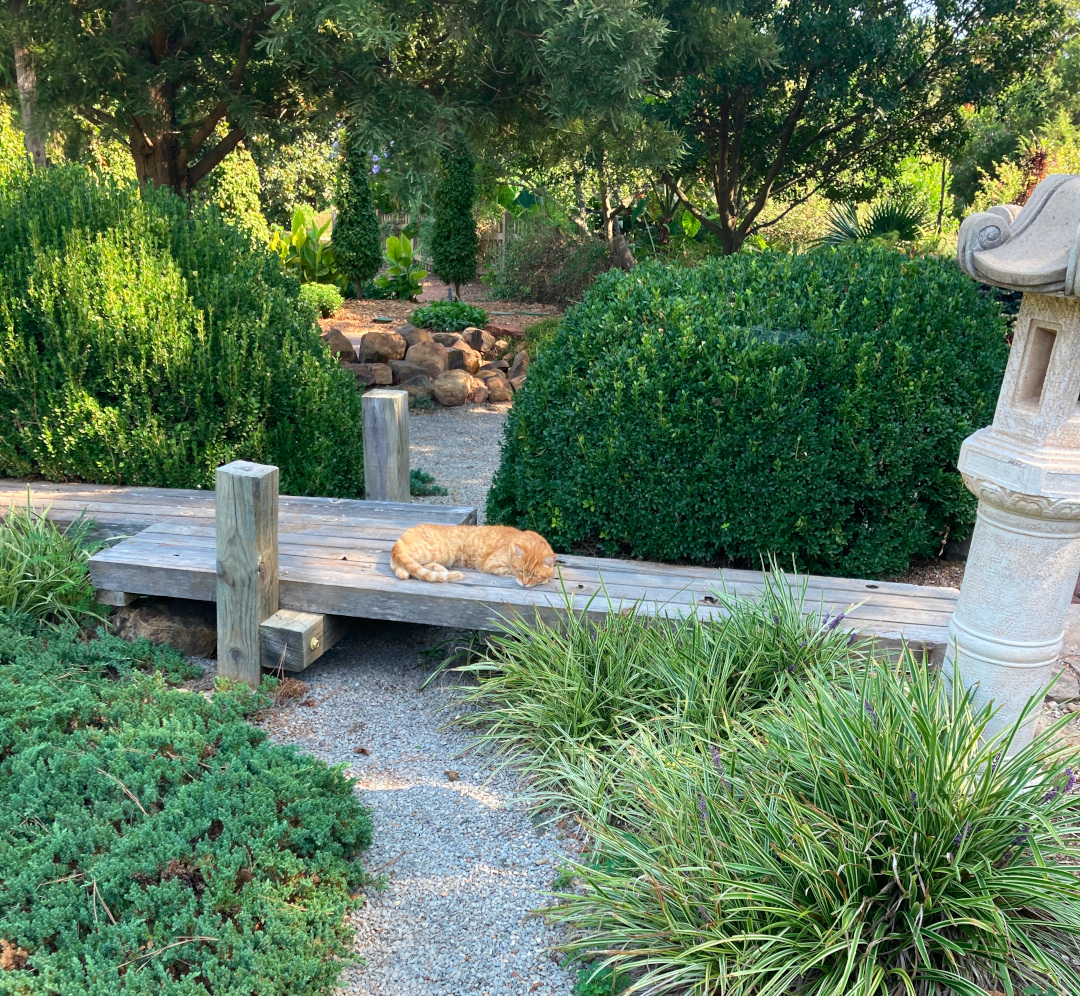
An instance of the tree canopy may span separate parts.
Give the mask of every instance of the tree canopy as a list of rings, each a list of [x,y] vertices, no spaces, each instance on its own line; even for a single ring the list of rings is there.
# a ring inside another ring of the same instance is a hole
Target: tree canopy
[[[880,179],[892,175],[903,155],[956,143],[962,131],[960,112],[965,105],[981,105],[1040,65],[1063,13],[1059,0],[737,0],[722,5],[696,0],[671,0],[661,12],[670,30],[655,71],[650,108],[686,142],[684,158],[662,179],[728,253],[771,220],[762,214],[770,199],[792,206],[820,190],[833,198],[871,195]],[[687,179],[700,185],[697,193],[687,189]]]

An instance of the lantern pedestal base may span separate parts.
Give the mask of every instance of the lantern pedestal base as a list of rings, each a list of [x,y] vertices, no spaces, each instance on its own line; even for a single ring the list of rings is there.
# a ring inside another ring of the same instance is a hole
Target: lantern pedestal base
[[[976,703],[980,707],[993,700],[998,709],[987,730],[990,736],[1014,724],[1030,698],[1039,694],[1050,681],[1062,644],[1068,610],[1080,568],[1080,518],[1044,518],[1032,513],[1053,505],[1053,499],[1009,491],[988,481],[967,479],[970,487],[980,496],[978,516],[958,604],[949,628],[950,643],[945,660],[946,673],[958,670],[965,685],[976,685]],[[1035,731],[1032,719],[1013,741],[1013,751],[1029,742]]]

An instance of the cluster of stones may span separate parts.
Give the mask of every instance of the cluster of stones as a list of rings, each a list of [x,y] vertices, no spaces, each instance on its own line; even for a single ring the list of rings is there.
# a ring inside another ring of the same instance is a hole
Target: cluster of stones
[[[372,386],[399,386],[408,392],[410,399],[433,400],[444,406],[458,406],[466,403],[507,402],[524,383],[529,358],[524,350],[517,351],[511,363],[502,358],[510,349],[510,336],[521,334],[520,330],[492,325],[491,331],[470,326],[460,333],[435,333],[406,324],[393,332],[372,331],[365,334],[356,349],[340,328],[331,328],[321,336],[343,367],[355,375],[360,391]],[[503,333],[506,337],[497,339],[493,332]]]

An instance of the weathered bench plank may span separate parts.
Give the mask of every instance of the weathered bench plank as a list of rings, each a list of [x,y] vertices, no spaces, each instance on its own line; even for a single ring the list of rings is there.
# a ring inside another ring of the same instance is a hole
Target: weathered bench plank
[[[83,515],[94,521],[93,535],[100,539],[131,535],[151,525],[163,522],[213,523],[215,493],[211,490],[169,489],[42,482],[32,482],[30,486],[31,504],[59,525],[68,525]],[[298,496],[279,496],[279,527],[284,530],[314,524],[335,528],[345,524],[399,530],[423,522],[447,524],[470,524],[476,522],[476,510],[469,506],[436,505]],[[0,478],[0,516],[11,506],[24,507],[27,499],[27,482]]]
[[[648,562],[565,556],[559,558],[557,583],[526,590],[513,580],[469,571],[462,582],[443,584],[397,579],[389,567],[389,554],[396,531],[341,527],[331,530],[320,524],[307,530],[292,529],[279,535],[280,605],[291,610],[425,623],[491,630],[508,617],[538,615],[552,622],[564,614],[567,605],[596,618],[634,606],[647,615],[681,615],[692,611],[706,620],[723,614],[717,595],[722,591],[754,598],[763,590],[765,575],[755,572],[653,564]],[[944,647],[947,625],[957,597],[956,590],[813,576],[793,580],[806,588],[803,611],[847,612],[847,625],[892,647],[901,642],[936,653]],[[92,558],[90,571],[97,586],[159,594],[179,593],[206,600],[215,598],[214,528],[206,524],[158,525]]]

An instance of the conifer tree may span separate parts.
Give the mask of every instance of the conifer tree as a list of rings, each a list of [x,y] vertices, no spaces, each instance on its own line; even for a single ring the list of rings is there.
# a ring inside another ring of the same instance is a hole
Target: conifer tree
[[[367,157],[352,147],[347,147],[340,174],[337,202],[338,211],[332,234],[331,244],[336,264],[344,276],[359,288],[362,282],[374,278],[381,264],[381,245],[380,230],[368,179],[370,164]]]
[[[460,296],[460,287],[474,277],[477,269],[478,237],[473,205],[476,195],[473,156],[464,138],[460,138],[440,156],[440,177],[434,196],[434,222],[432,246],[433,269],[442,280],[454,287],[455,295]]]

